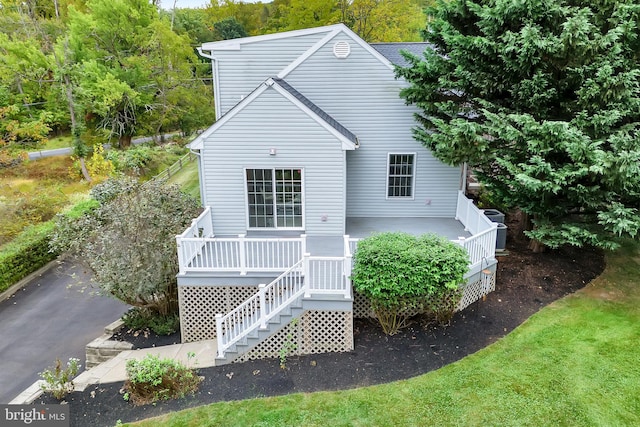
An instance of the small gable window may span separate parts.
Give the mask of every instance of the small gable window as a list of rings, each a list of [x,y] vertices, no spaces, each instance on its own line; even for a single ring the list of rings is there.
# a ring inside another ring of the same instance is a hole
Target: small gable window
[[[416,153],[401,153],[397,154],[388,154],[387,181],[387,198],[414,198],[414,192],[415,162],[416,157]]]

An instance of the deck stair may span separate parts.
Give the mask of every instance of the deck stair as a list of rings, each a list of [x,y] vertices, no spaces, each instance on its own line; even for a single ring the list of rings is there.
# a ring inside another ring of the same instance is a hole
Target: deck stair
[[[230,363],[242,355],[247,353],[264,341],[284,328],[295,319],[300,318],[304,312],[302,305],[302,298],[298,298],[291,303],[279,314],[271,318],[264,329],[258,327],[254,329],[227,349],[222,356],[218,355],[216,358],[216,366],[218,366]]]
[[[218,344],[217,364],[229,363],[254,348],[259,344],[282,329],[294,319],[299,318],[304,313],[306,301],[316,298],[332,299],[338,298],[344,301],[351,301],[351,285],[349,279],[351,268],[351,257],[315,257],[305,254],[303,258],[289,268],[269,284],[260,284],[257,293],[225,315],[216,314],[216,333]]]

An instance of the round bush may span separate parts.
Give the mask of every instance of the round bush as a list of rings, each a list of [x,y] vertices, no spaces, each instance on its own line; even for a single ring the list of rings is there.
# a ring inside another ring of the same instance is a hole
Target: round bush
[[[459,301],[460,293],[459,288],[464,282],[464,276],[468,269],[469,258],[465,249],[443,237],[433,234],[427,234],[417,237],[404,233],[380,233],[360,241],[354,255],[355,263],[351,278],[355,290],[369,298],[373,310],[386,333],[392,335],[405,325],[411,314],[430,313],[436,320],[444,321],[449,319]]]

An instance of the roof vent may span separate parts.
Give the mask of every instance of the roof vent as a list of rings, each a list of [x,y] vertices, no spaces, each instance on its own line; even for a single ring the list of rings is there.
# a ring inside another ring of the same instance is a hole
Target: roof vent
[[[334,44],[333,48],[333,52],[336,57],[339,58],[343,59],[348,57],[350,53],[350,45],[348,42],[344,41],[339,41]]]

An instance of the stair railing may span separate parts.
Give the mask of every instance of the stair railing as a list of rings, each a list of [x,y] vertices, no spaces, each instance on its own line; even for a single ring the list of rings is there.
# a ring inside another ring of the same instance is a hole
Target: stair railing
[[[280,313],[298,298],[304,294],[303,261],[302,259],[267,285],[263,284],[259,285],[259,292],[225,315],[216,314],[216,331],[218,347],[218,357],[222,358],[229,348],[258,328],[267,330],[267,325],[270,320]]]

